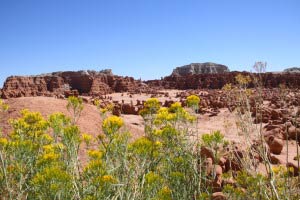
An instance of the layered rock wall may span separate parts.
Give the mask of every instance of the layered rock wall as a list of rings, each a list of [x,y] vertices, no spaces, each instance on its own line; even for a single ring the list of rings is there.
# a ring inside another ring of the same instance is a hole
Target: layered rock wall
[[[224,73],[229,72],[229,68],[227,66],[219,64],[208,62],[204,63],[191,63],[191,64],[175,68],[172,73],[173,76],[182,76],[200,74],[213,74]]]
[[[184,90],[189,89],[221,89],[226,83],[237,84],[235,77],[239,74],[250,76],[252,80],[260,75],[252,73],[244,72],[204,73],[199,74],[175,75],[168,76],[160,80],[152,80],[143,82],[130,77],[125,77],[113,75],[110,70],[106,70],[99,72],[94,71],[62,72],[58,72],[36,76],[14,76],[8,77],[2,90],[0,90],[0,98],[9,98],[27,96],[61,96],[66,94],[71,94],[75,93],[80,95],[97,96],[107,94],[114,92],[127,92],[136,93],[153,91],[159,89],[180,89]],[[267,88],[274,88],[278,87],[282,84],[290,88],[300,88],[300,73],[265,73],[260,74],[262,85]],[[253,87],[255,83],[251,82],[248,86]]]
[[[1,92],[1,97],[4,98],[20,97],[25,96],[52,96],[63,95],[73,90],[77,91],[81,95],[100,95],[107,94],[113,92],[137,92],[140,90],[144,90],[146,86],[140,81],[138,81],[131,77],[114,76],[111,72],[111,70],[105,70],[100,72],[90,71],[81,71],[75,72],[71,71],[63,72],[55,72],[50,74],[46,74],[37,76],[14,76],[8,77]]]
[[[235,77],[239,74],[248,75],[253,79],[255,78],[259,78],[258,74],[249,73],[245,72],[230,72],[228,73],[206,74],[198,74],[182,76],[171,75],[166,77],[161,80],[154,80],[146,81],[149,87],[152,87],[168,89],[183,89],[181,90],[190,89],[221,89],[225,84],[229,83],[233,84],[237,84]],[[274,88],[278,87],[282,84],[290,88],[300,88],[300,74],[296,73],[262,73],[261,76],[261,81],[263,86],[267,88]],[[249,87],[253,87],[254,85],[252,81],[249,85]]]

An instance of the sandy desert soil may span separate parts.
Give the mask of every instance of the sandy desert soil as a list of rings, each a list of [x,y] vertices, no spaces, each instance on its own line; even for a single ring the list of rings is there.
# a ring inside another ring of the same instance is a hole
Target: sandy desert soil
[[[66,108],[67,102],[66,100],[52,98],[50,97],[23,97],[19,98],[15,98],[6,100],[6,102],[10,107],[9,111],[4,115],[0,119],[1,125],[3,129],[4,134],[8,134],[11,128],[7,120],[20,117],[20,111],[23,109],[29,109],[30,111],[41,112],[44,117],[47,117],[51,114],[55,112],[61,112],[69,116],[71,115]],[[204,133],[208,133],[215,130],[219,130],[223,133],[227,133],[226,138],[234,140],[236,135],[236,130],[234,122],[234,115],[226,109],[222,109],[218,116],[210,117],[207,115],[198,115],[198,131],[200,134]],[[84,104],[84,108],[80,118],[78,124],[82,132],[89,133],[95,136],[101,133],[101,124],[102,120],[96,106],[89,104]],[[142,117],[138,115],[121,115],[125,122],[126,128],[136,137],[142,136],[144,130]],[[122,99],[118,93],[116,94],[112,94],[113,100]],[[138,99],[142,99],[146,100],[149,96],[146,95],[142,96],[138,96]],[[124,99],[128,101],[132,100],[135,101],[136,99],[125,96]],[[162,101],[166,98],[158,98]],[[172,98],[172,100],[177,100],[176,98]]]

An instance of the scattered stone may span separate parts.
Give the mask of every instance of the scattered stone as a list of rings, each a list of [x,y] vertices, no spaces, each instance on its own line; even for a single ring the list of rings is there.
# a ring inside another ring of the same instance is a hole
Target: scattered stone
[[[227,200],[226,196],[221,192],[216,192],[212,194],[212,200]]]

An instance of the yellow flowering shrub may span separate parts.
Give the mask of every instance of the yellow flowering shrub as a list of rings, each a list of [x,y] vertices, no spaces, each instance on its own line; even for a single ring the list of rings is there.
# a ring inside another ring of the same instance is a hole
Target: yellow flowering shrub
[[[8,104],[5,104],[3,100],[1,98],[0,101],[0,114],[2,113],[6,112],[9,108]],[[1,126],[0,128],[0,136],[1,134]],[[2,116],[0,115],[0,120]]]
[[[9,108],[8,104],[4,104],[6,103],[1,99],[0,100],[0,112],[4,112],[8,110]]]
[[[66,171],[60,167],[58,166],[52,166],[45,168],[34,176],[31,182],[31,186],[33,187],[33,191],[37,191],[31,194],[31,196],[40,199],[57,199],[59,195],[61,199],[72,199],[72,194],[68,191],[71,191],[72,185],[72,178],[70,174],[66,173]]]
[[[105,183],[116,183],[117,182],[115,178],[114,178],[110,175],[105,175],[101,177],[102,182]]]
[[[159,110],[161,105],[160,104],[159,100],[156,98],[150,98],[144,103],[144,107],[140,112],[140,116],[141,114],[144,118],[147,115],[151,115],[156,114],[158,110]]]
[[[197,96],[195,95],[191,95],[187,97],[186,102],[187,106],[193,108],[195,111],[199,109],[200,98]]]
[[[0,138],[0,147],[5,148],[8,143],[8,140],[5,138]]]
[[[144,156],[148,156],[154,151],[154,147],[155,147],[153,142],[149,139],[145,137],[142,137],[136,140],[132,143],[129,146],[129,150],[135,154],[137,155]]]
[[[239,84],[243,86],[244,86],[248,85],[251,81],[251,77],[249,75],[245,76],[247,75],[238,74],[235,78],[235,79],[238,83]]]
[[[72,123],[75,124],[79,118],[83,109],[83,102],[82,98],[74,97],[75,96],[72,96],[68,97],[68,100],[67,109],[70,113],[72,116]]]
[[[103,155],[103,152],[102,152],[98,150],[88,150],[88,156],[92,159],[101,159]]]
[[[78,127],[73,125],[71,125],[66,127],[65,127],[63,131],[63,135],[62,140],[61,140],[63,144],[69,147],[73,145],[73,146],[77,146],[79,143],[81,139],[80,136],[80,131]]]
[[[37,166],[50,165],[57,162],[58,160],[59,162],[60,155],[56,153],[52,152],[48,152],[50,153],[45,153],[41,155],[40,156],[37,161]]]
[[[93,136],[89,134],[83,133],[82,136],[82,140],[87,144],[85,145],[89,145],[93,139]]]
[[[13,132],[13,136],[21,136],[29,139],[36,139],[40,137],[47,130],[49,126],[49,123],[44,119],[40,113],[36,112],[31,112],[25,109],[21,111],[21,113],[22,117],[16,120],[11,120],[11,124],[14,130]]]
[[[168,108],[164,107],[162,107],[158,110],[157,115],[154,122],[157,124],[166,124],[169,122],[167,121],[171,121],[173,117],[169,112]]]
[[[172,104],[169,109],[169,113],[173,113],[175,115],[172,119],[172,120],[184,122],[183,123],[189,122],[193,122],[196,118],[188,113],[183,107],[182,107],[180,102],[176,102]]]
[[[149,185],[154,185],[152,184],[160,185],[164,182],[163,181],[162,177],[154,172],[151,171],[149,172],[145,175],[145,183]]]
[[[114,134],[122,127],[124,123],[122,119],[119,117],[115,116],[111,116],[107,118],[103,121],[102,127],[105,134],[110,136]]]
[[[228,92],[232,90],[232,88],[233,88],[231,83],[229,83],[225,84],[222,88],[222,90],[224,90],[226,92]]]
[[[101,114],[103,115],[107,113],[108,111],[108,109],[106,108],[101,108],[99,109]]]
[[[158,110],[157,114],[154,120],[154,124],[159,125],[164,125],[173,124],[179,121],[186,123],[187,122],[191,122],[195,121],[196,118],[190,114],[183,108],[179,102],[175,102],[169,107],[171,108],[162,107]]]
[[[104,162],[100,159],[93,159],[95,160],[91,160],[84,168],[84,171],[85,175],[92,176],[93,176],[99,173],[100,174],[104,174],[106,173],[106,169],[105,169],[106,167]]]
[[[155,199],[162,200],[172,200],[172,195],[171,197],[172,191],[168,186],[164,186],[158,193],[157,198]]]
[[[49,126],[53,129],[53,133],[56,143],[61,136],[62,138],[63,128],[66,126],[70,125],[71,121],[71,119],[67,117],[62,113],[57,112],[50,115],[48,120],[49,122]]]

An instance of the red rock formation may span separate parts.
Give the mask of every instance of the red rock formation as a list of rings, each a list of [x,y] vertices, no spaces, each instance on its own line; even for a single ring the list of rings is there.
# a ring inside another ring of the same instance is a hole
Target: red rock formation
[[[163,88],[168,89],[184,89],[182,90],[189,89],[221,89],[226,83],[236,84],[235,78],[238,74],[249,75],[250,77],[257,76],[257,74],[245,72],[226,72],[228,73],[206,74],[198,74],[182,76],[168,76],[160,80],[155,80],[145,81],[151,87]],[[280,84],[283,84],[291,88],[300,88],[300,73],[261,73],[262,80],[264,87],[271,88],[279,87]],[[253,83],[251,83],[249,87],[253,87]]]
[[[20,97],[25,96],[59,96],[66,93],[68,94],[73,90],[77,90],[80,95],[86,95],[97,96],[107,94],[113,92],[140,92],[146,90],[148,86],[139,81],[135,80],[131,77],[125,77],[112,75],[111,71],[108,72],[82,71],[75,72],[69,71],[65,72],[56,72],[54,73],[36,76],[14,76],[8,77],[3,87],[1,97],[4,98]]]

